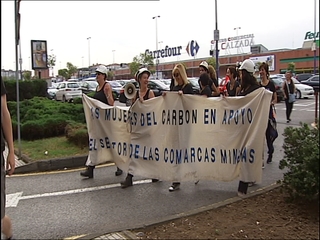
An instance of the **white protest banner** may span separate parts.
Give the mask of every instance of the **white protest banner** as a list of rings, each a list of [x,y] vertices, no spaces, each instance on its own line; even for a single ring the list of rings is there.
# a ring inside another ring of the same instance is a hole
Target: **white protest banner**
[[[130,120],[124,121],[105,121],[101,118],[93,124],[95,129],[100,122],[104,129],[113,128],[118,124],[117,129],[122,129],[118,132],[114,131],[100,130],[93,135],[90,131],[90,122],[88,126],[89,136],[96,139],[104,139],[106,134],[108,138],[115,142],[115,146],[124,144],[129,147],[126,152],[120,152],[123,147],[113,152],[112,147],[108,149],[93,150],[102,154],[115,162],[128,163],[130,159],[130,173],[150,178],[156,178],[171,181],[185,181],[199,179],[213,179],[223,181],[231,181],[238,178],[244,181],[253,181],[260,182],[262,174],[262,153],[272,93],[262,88],[244,97],[214,98],[205,98],[201,96],[185,95],[179,95],[174,92],[169,92],[163,97],[158,97],[142,102],[138,101],[131,107]],[[131,134],[126,133],[128,121],[130,121]],[[111,152],[111,156],[107,155],[105,151]],[[86,96],[85,104],[90,100]],[[87,124],[93,118],[87,118]]]

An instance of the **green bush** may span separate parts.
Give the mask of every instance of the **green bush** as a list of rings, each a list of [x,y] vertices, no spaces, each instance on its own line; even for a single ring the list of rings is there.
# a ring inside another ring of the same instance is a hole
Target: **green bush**
[[[19,105],[20,113],[21,139],[30,140],[52,137],[56,136],[60,136],[64,134],[67,123],[71,121],[82,123],[85,124],[85,116],[83,106],[81,102],[81,104],[73,103],[64,103],[50,100],[46,98],[35,97],[31,99],[21,101]],[[12,117],[13,129],[14,137],[16,140],[18,131],[17,130],[17,106],[16,102],[8,102],[8,107]]]
[[[77,146],[81,147],[79,148],[84,148],[88,147],[88,138],[89,138],[87,130],[86,124],[79,123],[73,122],[69,122],[65,128],[65,135],[68,140],[69,141]]]
[[[306,124],[301,123],[301,127],[298,128],[288,127],[284,130],[284,142],[283,146],[284,150],[284,158],[280,162],[279,168],[289,170],[284,174],[283,185],[283,190],[289,194],[291,200],[297,199],[308,200],[319,199],[319,129],[315,128],[311,128]]]

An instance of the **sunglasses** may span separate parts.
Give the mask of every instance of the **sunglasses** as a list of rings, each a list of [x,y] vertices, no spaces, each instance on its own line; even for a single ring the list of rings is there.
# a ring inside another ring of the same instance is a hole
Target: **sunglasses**
[[[175,73],[174,76],[175,77],[179,77],[181,75],[179,73]]]

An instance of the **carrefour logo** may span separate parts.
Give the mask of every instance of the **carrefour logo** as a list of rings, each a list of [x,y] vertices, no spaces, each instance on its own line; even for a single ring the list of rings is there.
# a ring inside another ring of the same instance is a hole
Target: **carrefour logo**
[[[165,46],[165,48],[163,49],[151,51],[149,49],[145,50],[145,54],[148,55],[152,56],[153,59],[170,57],[177,56],[181,55],[182,46],[173,47]],[[186,50],[188,54],[188,55],[193,57],[196,56],[200,48],[198,44],[195,40],[191,40],[188,44]]]
[[[198,43],[194,40],[191,40],[188,44],[186,48],[186,50],[188,54],[188,55],[193,57],[197,55],[198,52],[200,47],[199,47]]]

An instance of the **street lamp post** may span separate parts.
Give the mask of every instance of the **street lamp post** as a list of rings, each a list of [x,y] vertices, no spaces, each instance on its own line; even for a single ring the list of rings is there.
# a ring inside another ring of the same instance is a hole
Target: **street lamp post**
[[[84,67],[84,56],[80,57],[82,58],[82,67]]]
[[[160,18],[160,15],[156,16],[155,16],[151,19],[155,19],[156,29],[156,50],[158,53],[158,32],[157,23],[157,19]],[[158,54],[156,57],[156,74],[158,80],[158,63],[159,65]]]
[[[88,67],[90,67],[90,41],[91,37],[89,37],[87,38],[88,42]]]
[[[217,0],[215,0],[215,31],[214,38],[216,45],[216,74],[217,79],[219,79],[219,51],[218,47],[219,37],[218,22],[217,11]]]
[[[54,67],[55,66],[51,65],[52,77],[54,77]],[[53,59],[53,49],[49,50],[51,51],[51,59]]]
[[[113,64],[115,64],[115,51],[117,50],[112,50],[113,54]]]
[[[238,38],[238,30],[242,29],[240,28],[242,27],[235,27],[234,29],[236,32],[236,37]],[[237,50],[237,54],[242,53],[238,50],[240,50],[238,46]],[[237,40],[238,40],[239,39],[237,39]],[[238,60],[238,57],[237,58]]]
[[[316,28],[316,2],[318,0],[314,0],[314,34],[313,49],[312,49],[314,53],[314,74],[316,74],[316,67],[317,69],[316,62],[316,53],[317,49],[316,44],[316,34],[317,36],[316,31],[317,33]]]

